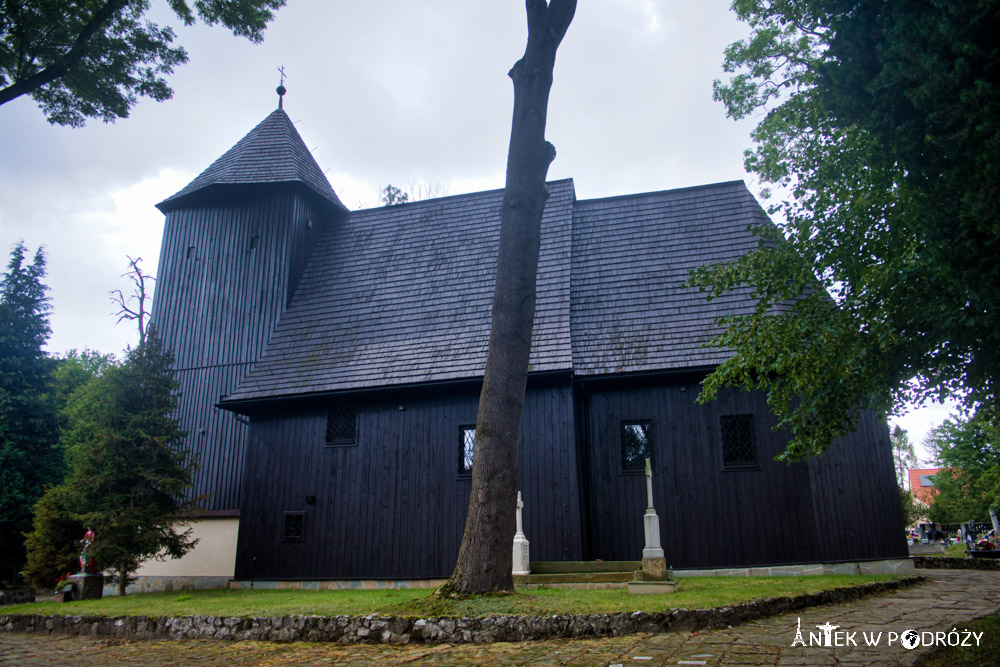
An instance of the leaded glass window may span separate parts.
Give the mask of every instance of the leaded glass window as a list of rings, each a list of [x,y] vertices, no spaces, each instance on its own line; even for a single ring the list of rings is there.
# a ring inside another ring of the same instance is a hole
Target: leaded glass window
[[[720,427],[723,451],[723,458],[724,466],[728,468],[751,467],[758,465],[758,450],[754,414],[749,414],[720,415]]]
[[[283,541],[304,541],[305,512],[284,512]]]
[[[327,445],[348,445],[357,443],[357,414],[355,408],[330,408],[327,413],[326,441]]]
[[[460,449],[459,474],[471,474],[473,464],[475,443],[475,425],[466,425],[460,427]]]
[[[645,469],[645,462],[646,458],[652,459],[651,426],[651,421],[622,421],[621,426],[621,437],[622,469],[626,471],[641,471]]]

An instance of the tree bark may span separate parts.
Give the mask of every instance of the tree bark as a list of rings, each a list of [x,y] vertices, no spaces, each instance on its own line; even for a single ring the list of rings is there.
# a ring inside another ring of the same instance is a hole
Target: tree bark
[[[541,219],[548,196],[546,181],[547,168],[555,156],[555,149],[544,137],[548,99],[552,81],[556,51],[575,13],[576,0],[526,0],[528,39],[524,55],[509,72],[514,86],[514,106],[503,203],[490,341],[477,418],[470,500],[464,533],[454,573],[439,593],[463,595],[513,591],[512,560],[521,425],[534,319]]]

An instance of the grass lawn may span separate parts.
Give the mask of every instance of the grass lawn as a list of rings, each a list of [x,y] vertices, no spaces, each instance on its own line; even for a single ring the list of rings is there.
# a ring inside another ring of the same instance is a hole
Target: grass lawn
[[[961,558],[965,558],[966,547],[966,543],[957,543],[947,547],[942,553],[920,554],[931,557],[940,557]]]
[[[1000,613],[980,619],[960,628],[963,632],[967,629],[977,633],[984,633],[979,642],[979,646],[965,647],[944,647],[936,649],[915,662],[915,667],[976,667],[984,665],[1000,665]]]
[[[182,592],[141,594],[67,603],[51,601],[2,608],[0,614],[28,613],[74,615],[221,616],[342,615],[453,616],[578,614],[644,611],[661,611],[674,608],[706,608],[726,606],[765,598],[789,596],[900,578],[892,575],[865,576],[825,575],[819,576],[757,578],[745,577],[704,577],[679,579],[679,590],[673,594],[635,596],[622,589],[608,590],[527,589],[511,596],[484,596],[468,600],[439,600],[431,595],[433,589],[395,589],[320,591],[298,590],[196,590]]]

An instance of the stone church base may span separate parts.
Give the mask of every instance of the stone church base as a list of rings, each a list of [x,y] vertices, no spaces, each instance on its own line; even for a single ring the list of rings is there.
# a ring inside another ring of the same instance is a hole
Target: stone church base
[[[218,576],[153,576],[143,577],[136,577],[127,590],[128,594],[137,593],[210,589],[284,589],[325,590],[403,588],[434,588],[444,583],[445,579],[392,579],[316,580],[235,580],[230,577]],[[673,577],[712,576],[801,576],[834,574],[857,575],[889,574],[894,575],[910,575],[914,573],[913,561],[909,559],[892,559],[887,560],[822,564],[782,565],[756,567],[689,570],[673,570]],[[627,587],[628,581],[612,582],[544,583],[549,588],[607,589]],[[106,584],[104,594],[110,596],[116,594],[113,586]],[[532,588],[533,584],[526,584],[516,581],[517,588]]]
[[[763,577],[786,576],[802,576],[840,574],[847,575],[913,575],[915,570],[911,558],[868,561],[765,566],[742,568],[701,569],[673,570],[675,577],[724,576],[759,576]]]

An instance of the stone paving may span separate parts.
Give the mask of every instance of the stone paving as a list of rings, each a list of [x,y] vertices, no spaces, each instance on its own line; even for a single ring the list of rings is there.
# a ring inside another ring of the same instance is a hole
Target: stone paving
[[[422,664],[449,666],[480,664],[503,665],[701,665],[711,666],[872,665],[911,665],[927,648],[906,649],[898,639],[888,646],[889,633],[963,630],[971,619],[1000,611],[1000,572],[922,570],[929,582],[849,603],[819,607],[757,621],[726,630],[637,635],[594,640],[563,640],[511,643],[448,645],[363,645],[245,642],[113,640],[77,637],[0,633],[0,664],[33,666],[54,664],[172,666],[323,665]],[[803,639],[810,643],[810,633],[819,641],[821,624],[837,626],[829,646],[792,646],[800,620]],[[866,646],[861,633],[883,633],[877,645]],[[847,638],[854,632],[854,646]]]

